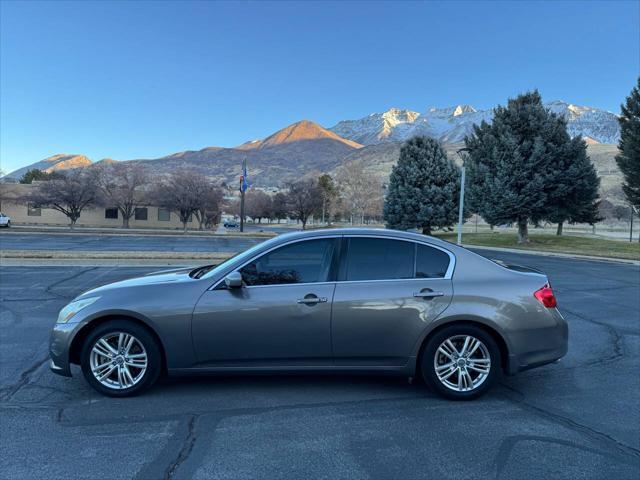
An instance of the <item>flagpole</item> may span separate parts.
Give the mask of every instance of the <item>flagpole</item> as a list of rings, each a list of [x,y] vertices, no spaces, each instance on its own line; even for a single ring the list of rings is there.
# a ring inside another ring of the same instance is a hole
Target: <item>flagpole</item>
[[[246,159],[247,158],[243,159],[241,180],[240,181],[240,232],[244,232],[244,221],[245,215],[244,211],[245,207],[244,205],[245,201],[245,190],[246,190],[245,186],[246,178],[245,180],[246,172]]]

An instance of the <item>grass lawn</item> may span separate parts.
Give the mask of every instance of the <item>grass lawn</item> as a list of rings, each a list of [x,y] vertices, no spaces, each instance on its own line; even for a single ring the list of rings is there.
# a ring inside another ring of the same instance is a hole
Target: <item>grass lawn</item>
[[[613,258],[640,260],[640,243],[636,241],[632,242],[566,235],[560,236],[545,234],[530,233],[530,244],[521,245],[517,244],[517,235],[513,233],[496,232],[490,233],[463,233],[462,240],[465,246],[474,245],[491,247],[508,248],[579,254]],[[435,236],[454,243],[457,241],[457,233],[436,233]]]

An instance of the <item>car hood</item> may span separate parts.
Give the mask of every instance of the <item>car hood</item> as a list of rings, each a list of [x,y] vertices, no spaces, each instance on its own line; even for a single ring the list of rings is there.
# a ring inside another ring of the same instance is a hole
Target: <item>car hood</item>
[[[97,293],[101,293],[110,290],[116,289],[138,287],[174,283],[192,282],[197,280],[192,279],[189,275],[191,268],[175,270],[167,272],[160,272],[148,274],[143,276],[115,282],[98,287],[83,293],[81,297],[89,296]]]

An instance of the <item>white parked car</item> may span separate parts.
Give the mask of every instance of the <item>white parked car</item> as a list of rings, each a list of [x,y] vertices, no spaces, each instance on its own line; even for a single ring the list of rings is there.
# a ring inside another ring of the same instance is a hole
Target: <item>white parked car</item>
[[[4,214],[0,212],[0,227],[10,227],[11,221],[10,217],[9,217]]]

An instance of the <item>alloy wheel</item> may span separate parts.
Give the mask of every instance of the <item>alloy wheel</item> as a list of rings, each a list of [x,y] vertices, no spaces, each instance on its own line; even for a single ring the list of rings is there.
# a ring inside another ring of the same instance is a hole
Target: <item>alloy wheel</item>
[[[484,343],[474,336],[468,335],[455,335],[442,342],[436,351],[434,358],[434,370],[439,381],[448,389],[458,392],[468,392],[476,389],[486,381],[491,371],[491,357],[488,349]]]
[[[146,349],[140,340],[135,336],[125,332],[111,332],[100,337],[94,344],[90,353],[90,366],[92,374],[99,383],[108,388],[116,390],[122,390],[130,388],[139,383],[147,372],[148,360]]]

